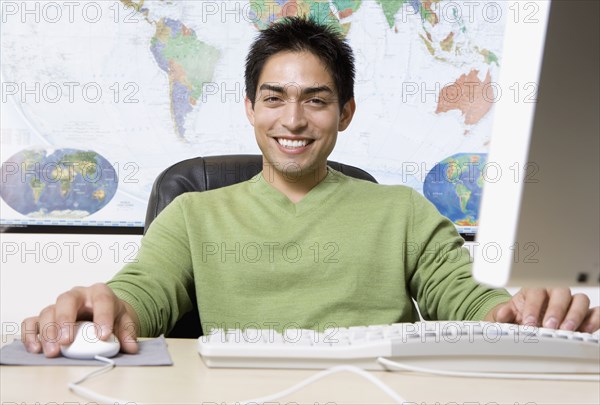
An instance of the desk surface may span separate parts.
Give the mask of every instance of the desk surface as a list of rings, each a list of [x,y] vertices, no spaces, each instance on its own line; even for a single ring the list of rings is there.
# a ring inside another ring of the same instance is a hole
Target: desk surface
[[[160,404],[173,404],[232,403],[264,396],[283,390],[316,373],[316,370],[286,370],[210,369],[206,367],[196,351],[196,341],[189,339],[168,339],[169,350],[175,365],[171,367],[118,367],[107,373],[87,381],[81,385],[105,395],[137,403]],[[385,382],[407,401],[417,404],[427,403],[486,404],[600,404],[600,382],[574,382],[455,378],[423,375],[407,372],[373,372],[375,376]],[[38,367],[0,366],[0,403],[86,403],[90,401],[76,396],[68,390],[67,385],[91,371],[91,367]],[[392,402],[381,390],[359,376],[348,373],[340,373],[322,379],[294,394],[279,400],[279,403],[317,404],[384,404]]]

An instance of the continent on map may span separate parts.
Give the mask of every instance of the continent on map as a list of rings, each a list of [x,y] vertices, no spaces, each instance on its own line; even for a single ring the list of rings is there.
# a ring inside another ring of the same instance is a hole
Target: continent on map
[[[488,71],[483,82],[478,79],[478,70],[471,70],[468,75],[463,74],[453,83],[448,85],[441,89],[436,112],[437,114],[447,112],[455,109],[461,111],[466,125],[473,125],[478,123],[489,111],[493,105],[494,97],[493,89],[491,85],[491,77]]]
[[[399,10],[402,8],[403,4],[407,2],[407,0],[375,0],[381,7],[385,16],[387,22],[390,28],[393,28],[395,24],[395,17]],[[411,1],[414,9],[419,9],[418,0],[415,5],[415,1]]]
[[[198,39],[195,32],[179,21],[167,18],[161,18],[156,24],[156,32],[151,41],[151,50],[160,68],[168,74],[169,84],[169,94],[172,118],[174,123],[176,133],[180,138],[184,138],[186,116],[193,110],[202,94],[203,84],[212,80],[216,63],[220,56],[220,51]]]
[[[499,67],[498,57],[492,52],[486,49],[480,49],[477,47],[475,47],[475,50],[484,57],[485,64],[486,63],[490,65],[493,63],[495,63],[497,67],[498,65]]]
[[[82,178],[89,178],[93,179],[96,175],[98,171],[95,152],[83,151],[75,151],[75,152],[63,155],[57,160],[56,165],[49,173],[49,177],[52,181],[60,183],[60,190],[61,196],[65,197],[72,189],[72,185],[78,174]],[[95,191],[91,194],[96,197],[101,189]]]
[[[250,17],[256,27],[260,30],[267,28],[273,23],[285,17],[301,16],[308,15],[318,23],[323,24],[330,25],[339,30],[345,36],[350,28],[350,23],[341,23],[340,20],[351,16],[360,6],[363,0],[332,0],[331,5],[329,0],[254,0],[250,3],[251,7]]]

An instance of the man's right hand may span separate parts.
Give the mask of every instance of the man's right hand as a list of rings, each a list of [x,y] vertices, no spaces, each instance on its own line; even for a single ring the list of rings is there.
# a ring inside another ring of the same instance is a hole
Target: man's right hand
[[[75,322],[83,320],[92,320],[100,330],[100,339],[106,340],[113,332],[118,339],[123,352],[134,353],[138,352],[137,335],[139,324],[136,313],[130,305],[118,298],[106,284],[96,284],[89,287],[76,287],[69,291],[62,294],[57,298],[56,303],[43,309],[38,316],[28,318],[23,321],[21,329],[21,339],[25,346],[27,351],[34,353],[43,352],[48,357],[57,357],[60,353],[60,345],[68,344],[73,341],[75,328],[74,327]]]

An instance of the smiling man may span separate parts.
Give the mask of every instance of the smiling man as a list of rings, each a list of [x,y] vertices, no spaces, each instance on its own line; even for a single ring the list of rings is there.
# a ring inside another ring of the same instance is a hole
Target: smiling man
[[[306,19],[293,17],[262,31],[251,47],[246,64],[246,112],[263,155],[263,171],[249,181],[203,193],[186,193],[175,200],[157,217],[144,236],[136,263],[130,263],[108,283],[70,290],[36,316],[24,320],[21,336],[28,350],[57,357],[60,344],[72,341],[71,323],[78,319],[92,319],[101,326],[104,339],[114,330],[125,352],[137,352],[135,337],[166,334],[197,300],[205,334],[212,325],[222,328],[308,328],[321,330],[330,327],[417,321],[419,317],[413,298],[425,320],[482,320],[520,323],[591,332],[600,326],[599,308],[590,309],[586,295],[572,295],[568,289],[547,290],[543,289],[522,290],[512,298],[506,291],[478,286],[471,277],[470,257],[453,225],[423,197],[408,187],[380,185],[347,177],[325,165],[340,132],[348,128],[354,115],[354,63],[351,50],[336,32]],[[64,329],[50,328],[53,323]]]

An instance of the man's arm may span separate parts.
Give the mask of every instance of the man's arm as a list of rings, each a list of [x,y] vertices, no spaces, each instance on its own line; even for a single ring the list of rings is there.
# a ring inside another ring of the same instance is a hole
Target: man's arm
[[[593,332],[600,328],[600,307],[589,308],[589,298],[583,294],[572,295],[568,288],[556,289],[522,289],[512,297],[502,289],[494,290],[477,284],[472,278],[470,261],[467,254],[460,254],[459,237],[451,223],[442,217],[430,203],[417,193],[413,193],[413,236],[422,250],[407,259],[413,270],[410,279],[411,290],[417,297],[423,316],[427,319],[452,320],[480,320],[541,326],[554,329],[575,330]]]
[[[471,259],[469,251],[463,247],[464,241],[457,232],[454,224],[440,214],[432,204],[416,191],[412,190],[410,221],[407,242],[415,248],[404,250],[408,253],[406,258],[407,280],[412,296],[416,298],[422,316],[427,320],[469,320],[480,321],[495,307],[510,300],[512,295],[502,289],[494,289],[478,284],[471,275]]]
[[[553,329],[576,330],[592,333],[600,328],[600,307],[589,308],[590,300],[585,294],[576,294],[572,295],[570,289],[566,288],[548,289],[527,289],[523,288],[510,301],[496,306],[485,317],[485,321],[512,323],[544,327]]]
[[[166,207],[156,219],[142,240],[142,245],[134,262],[130,263],[106,284],[96,284],[90,287],[77,287],[59,296],[54,304],[43,309],[39,315],[25,319],[22,324],[22,340],[28,351],[38,353],[42,351],[48,357],[58,356],[60,352],[60,345],[72,342],[74,337],[74,322],[82,320],[93,320],[101,329],[101,339],[106,339],[112,332],[119,339],[123,352],[134,353],[138,350],[136,340],[137,336],[156,336],[167,331],[176,321],[180,314],[188,311],[191,307],[190,294],[193,294],[193,276],[184,216],[175,201]]]
[[[129,304],[137,314],[139,323],[139,336],[148,337],[158,336],[169,332],[181,316],[193,309],[193,298],[195,294],[194,278],[188,225],[204,233],[208,231],[194,218],[189,218],[189,210],[185,208],[185,194],[172,201],[155,219],[142,239],[139,251],[134,261],[128,264],[107,283],[117,297]]]

